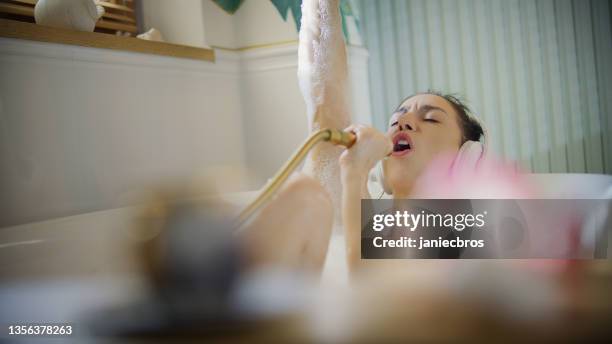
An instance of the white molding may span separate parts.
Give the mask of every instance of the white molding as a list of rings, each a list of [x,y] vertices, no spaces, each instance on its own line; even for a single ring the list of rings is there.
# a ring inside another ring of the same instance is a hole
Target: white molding
[[[77,46],[62,44],[32,41],[12,38],[0,38],[0,57],[13,56],[55,59],[66,61],[72,61],[127,65],[133,67],[165,69],[169,69],[217,75],[222,74],[238,74],[240,70],[240,57],[229,53],[219,53],[221,58],[217,57],[217,61],[213,62],[157,55],[97,48]]]
[[[74,61],[127,65],[131,66],[180,70],[191,72],[217,74],[227,74],[235,76],[242,73],[258,72],[292,68],[297,68],[298,43],[264,47],[241,51],[232,51],[221,49],[215,49],[216,61],[212,62],[131,52],[104,49],[34,41],[10,38],[0,38],[0,56],[23,56]],[[350,67],[367,67],[368,53],[365,48],[356,46],[347,46]]]
[[[241,56],[242,66],[243,71],[248,72],[257,72],[291,68],[297,68],[298,58],[298,43],[279,46],[264,47],[240,52]],[[364,47],[356,46],[347,46],[347,52],[349,68],[357,67],[358,68],[367,68],[369,53]]]
[[[265,47],[243,51],[241,52],[242,70],[247,73],[293,68],[297,68],[298,47],[297,43],[288,45]]]

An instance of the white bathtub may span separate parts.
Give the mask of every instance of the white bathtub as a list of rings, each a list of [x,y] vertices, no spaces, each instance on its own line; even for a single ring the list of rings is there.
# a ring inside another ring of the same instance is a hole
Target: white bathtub
[[[130,261],[120,257],[120,252],[125,249],[115,239],[124,234],[131,224],[131,219],[135,210],[132,206],[94,212],[7,227],[0,228],[0,275],[3,280],[13,277],[43,274],[50,275],[61,273],[75,273],[89,275],[111,272],[132,270],[134,266]],[[532,174],[528,177],[541,186],[545,193],[545,197],[556,198],[612,198],[612,176],[588,174]],[[336,228],[333,232],[332,242],[330,246],[330,260],[336,267],[340,265],[337,261],[344,258],[343,251],[342,229]],[[226,194],[225,199],[240,209],[256,196],[256,191]],[[369,186],[373,195],[380,194],[380,186],[371,182]]]
[[[126,207],[95,212],[8,227],[0,228],[0,280],[4,281],[0,287],[0,301],[9,312],[1,312],[0,322],[6,323],[18,321],[73,321],[81,316],[83,311],[125,302],[140,297],[145,283],[133,273],[139,268],[125,240],[117,240],[124,238],[136,208]],[[594,175],[541,174],[529,176],[546,190],[546,196],[553,198],[589,198],[610,197],[612,189],[612,176]],[[341,228],[336,228],[333,232],[321,282],[327,286],[342,288],[347,282],[347,271],[344,256],[344,240]],[[256,196],[257,192],[245,192],[226,195],[225,199],[241,208]],[[608,236],[607,254],[609,258],[612,245]],[[371,187],[374,195],[378,186],[373,184]]]

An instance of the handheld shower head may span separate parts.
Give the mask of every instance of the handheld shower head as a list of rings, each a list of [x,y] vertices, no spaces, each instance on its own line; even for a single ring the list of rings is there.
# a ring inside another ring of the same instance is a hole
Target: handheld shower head
[[[328,141],[334,144],[346,146],[344,147],[349,148],[355,143],[356,138],[355,134],[335,129],[326,129],[330,132]]]

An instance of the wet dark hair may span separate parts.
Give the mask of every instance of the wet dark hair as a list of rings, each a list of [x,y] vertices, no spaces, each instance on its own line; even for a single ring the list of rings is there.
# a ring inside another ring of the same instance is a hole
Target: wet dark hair
[[[467,141],[479,141],[484,134],[483,128],[478,121],[474,119],[474,115],[464,101],[462,101],[458,95],[452,94],[445,94],[441,92],[433,90],[427,90],[427,91],[414,94],[407,97],[400,103],[400,106],[407,100],[417,95],[421,95],[425,94],[434,95],[444,98],[458,114],[459,121],[459,125],[463,134],[461,144],[465,143]]]

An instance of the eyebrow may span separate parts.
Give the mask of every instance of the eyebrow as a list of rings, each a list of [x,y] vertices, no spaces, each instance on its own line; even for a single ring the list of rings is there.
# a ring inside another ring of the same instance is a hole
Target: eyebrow
[[[417,113],[421,114],[426,113],[432,110],[438,110],[448,115],[446,111],[439,107],[430,105],[422,105],[417,111]]]
[[[441,108],[436,106],[430,105],[424,105],[420,107],[419,107],[416,112],[420,114],[428,112],[432,110],[439,110],[446,114],[447,114],[447,112]],[[393,114],[404,111],[404,112],[407,111],[406,107],[402,106],[395,110]]]

